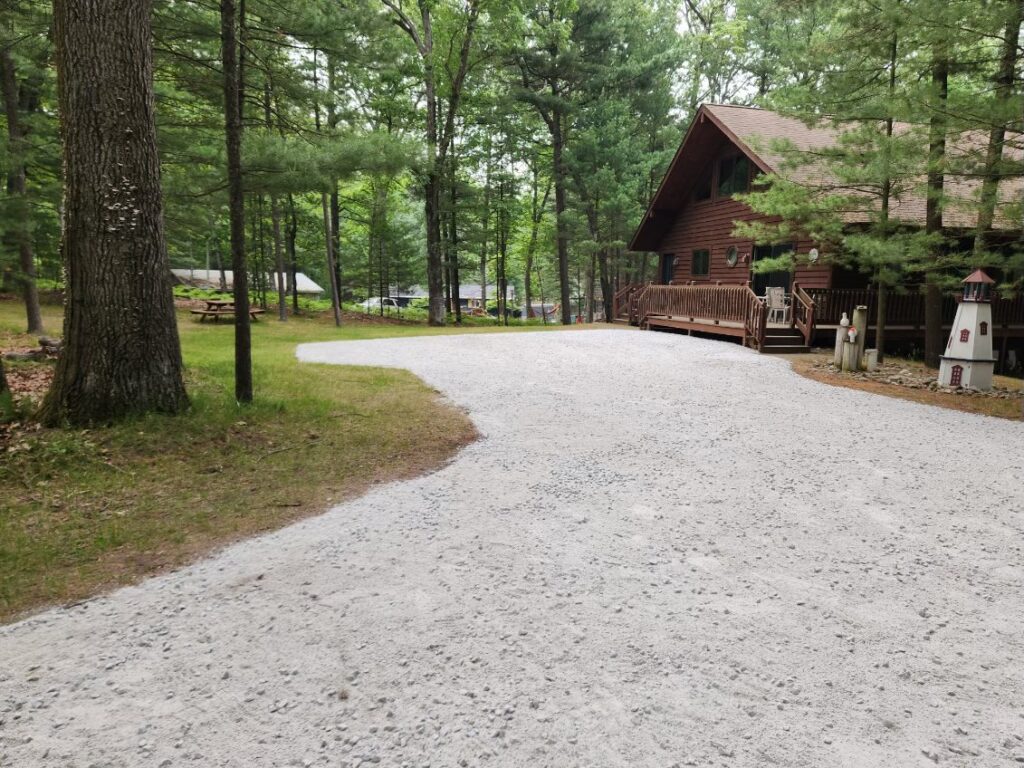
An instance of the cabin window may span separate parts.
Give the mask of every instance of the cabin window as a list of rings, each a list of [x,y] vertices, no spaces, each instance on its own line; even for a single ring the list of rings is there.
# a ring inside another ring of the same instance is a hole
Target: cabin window
[[[712,184],[711,173],[711,169],[707,168],[701,173],[694,190],[694,201],[701,201],[711,199]]]
[[[980,324],[979,334],[982,336],[988,336],[988,323],[983,321]]]
[[[691,265],[691,275],[695,277],[705,277],[709,274],[710,258],[710,253],[707,249],[694,250]]]
[[[962,329],[960,333],[960,342],[965,343],[969,341],[970,331],[967,329]]]
[[[734,194],[747,192],[749,188],[749,161],[745,155],[739,155],[722,159],[719,164],[718,197],[729,197]]]

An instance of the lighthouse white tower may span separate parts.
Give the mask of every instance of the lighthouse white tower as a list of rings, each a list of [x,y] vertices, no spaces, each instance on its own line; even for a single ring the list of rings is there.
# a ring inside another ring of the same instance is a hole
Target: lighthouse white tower
[[[994,281],[983,270],[977,270],[963,281],[964,288],[963,297],[958,307],[945,353],[941,358],[939,377],[939,385],[986,390],[991,389],[995,361],[993,357],[991,291]]]

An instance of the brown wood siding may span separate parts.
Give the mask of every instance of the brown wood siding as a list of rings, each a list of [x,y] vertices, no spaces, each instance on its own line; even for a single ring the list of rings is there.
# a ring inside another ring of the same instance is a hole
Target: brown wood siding
[[[690,203],[684,207],[664,238],[659,249],[663,254],[673,254],[676,258],[673,282],[684,283],[691,281],[741,284],[751,279],[750,263],[753,253],[753,240],[736,238],[732,234],[735,221],[762,221],[775,224],[780,219],[755,213],[746,205],[734,199],[724,199]],[[830,288],[831,267],[827,265],[803,265],[796,266],[795,277],[805,288]],[[707,277],[691,275],[693,251],[704,249],[710,251],[710,268]],[[736,246],[741,260],[732,268],[726,262],[726,253],[730,246]],[[812,241],[804,239],[795,244],[798,252],[805,253],[814,245]]]
[[[685,283],[690,281],[732,284],[741,284],[751,279],[751,262],[754,246],[753,240],[732,237],[736,221],[761,221],[767,223],[777,223],[782,219],[756,213],[743,203],[731,198],[708,200],[683,202],[657,249],[662,254],[673,254],[676,258],[673,283]],[[796,267],[794,278],[806,288],[831,288],[831,266],[823,264],[815,265],[804,264]],[[691,275],[693,251],[708,250],[710,254],[710,268],[707,276]],[[735,147],[725,139],[715,152],[712,168],[717,168],[720,159],[736,152]],[[726,252],[732,245],[737,248],[740,260],[733,268],[726,263]],[[794,243],[798,252],[805,253],[814,245],[812,241],[804,239]],[[712,182],[712,190],[717,190],[718,179],[716,172]],[[663,215],[674,215],[664,211]]]

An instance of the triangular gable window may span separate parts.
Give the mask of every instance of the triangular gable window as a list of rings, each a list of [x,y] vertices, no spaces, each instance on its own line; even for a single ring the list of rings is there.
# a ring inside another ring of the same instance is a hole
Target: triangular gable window
[[[712,185],[711,172],[710,166],[703,170],[694,189],[694,201],[700,201],[707,200],[711,198]]]
[[[719,164],[719,174],[718,197],[729,197],[734,194],[747,192],[749,187],[749,159],[744,155],[738,155],[722,159]]]

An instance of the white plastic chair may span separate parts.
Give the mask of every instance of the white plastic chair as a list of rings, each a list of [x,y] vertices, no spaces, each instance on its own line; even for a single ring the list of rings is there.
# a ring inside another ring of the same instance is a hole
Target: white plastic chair
[[[788,318],[789,308],[783,287],[767,287],[765,297],[766,306],[768,311],[768,322],[787,322]]]

